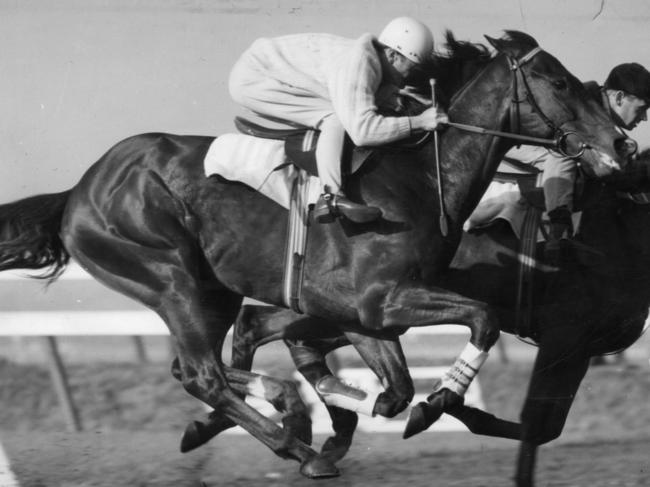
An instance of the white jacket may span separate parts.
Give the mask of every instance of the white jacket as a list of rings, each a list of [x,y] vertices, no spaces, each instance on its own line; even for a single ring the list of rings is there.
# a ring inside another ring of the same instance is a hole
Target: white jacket
[[[242,56],[231,73],[230,84],[231,94],[236,101],[259,114],[298,123],[314,126],[327,115],[335,113],[355,144],[360,146],[377,145],[407,137],[411,132],[409,117],[389,117],[381,115],[378,111],[386,96],[397,92],[397,87],[384,78],[377,39],[368,33],[355,40],[327,34],[296,34],[281,37],[257,39]]]

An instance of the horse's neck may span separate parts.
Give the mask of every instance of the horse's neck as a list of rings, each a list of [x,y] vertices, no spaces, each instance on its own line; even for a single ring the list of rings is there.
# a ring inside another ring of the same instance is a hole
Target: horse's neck
[[[438,148],[445,208],[452,227],[459,228],[476,206],[496,172],[499,163],[509,147],[509,143],[495,137],[462,131],[453,127],[449,127],[438,134],[439,141]],[[436,157],[435,145],[432,137],[426,147],[416,154],[385,155],[382,159],[381,169],[375,173],[377,188],[382,187],[391,195],[389,199],[403,208],[417,207],[418,214],[423,218],[431,217],[433,221],[438,213]],[[510,100],[510,83],[498,81],[498,77],[508,76],[504,66],[493,66],[472,80],[461,92],[449,110],[450,121],[501,131],[507,120]],[[416,194],[417,203],[413,201]]]
[[[462,223],[467,219],[478,203],[493,177],[500,162],[512,143],[492,136],[471,133],[451,127],[441,136],[440,153],[442,183],[447,213],[453,218]],[[508,117],[510,88],[505,82],[495,87],[486,81],[479,82],[475,80],[471,90],[466,90],[462,99],[455,102],[449,113],[450,120],[456,122],[494,130],[503,130]]]

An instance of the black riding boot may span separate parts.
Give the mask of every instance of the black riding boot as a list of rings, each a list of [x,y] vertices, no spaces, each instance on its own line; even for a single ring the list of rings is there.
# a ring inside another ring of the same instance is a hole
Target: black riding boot
[[[355,223],[364,223],[376,220],[381,217],[382,212],[379,208],[368,206],[350,201],[342,192],[336,194],[328,193],[324,193],[319,199],[314,210],[314,218],[320,223],[332,223],[337,217],[342,216]]]
[[[569,240],[573,237],[573,228],[571,212],[567,207],[562,206],[548,212],[549,222],[549,233],[547,242],[546,242],[544,251],[545,259],[550,265],[559,265],[566,261],[567,257]]]

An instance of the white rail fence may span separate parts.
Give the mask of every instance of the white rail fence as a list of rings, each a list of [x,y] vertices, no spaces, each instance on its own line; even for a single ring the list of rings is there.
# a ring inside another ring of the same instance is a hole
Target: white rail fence
[[[47,354],[50,375],[60,403],[67,428],[71,431],[78,431],[83,428],[70,391],[64,362],[59,351],[56,338],[64,336],[133,336],[138,354],[142,359],[146,357],[140,336],[168,336],[168,329],[156,314],[137,303],[102,286],[78,266],[72,264],[56,283],[47,288],[42,281],[25,278],[29,271],[9,271],[0,273],[0,337],[41,337]],[[408,335],[425,334],[439,334],[448,335],[469,334],[466,328],[454,325],[444,325],[433,327],[409,329]],[[507,361],[506,350],[499,341],[500,360]],[[428,373],[433,374],[434,368],[427,368],[427,371],[411,370],[412,374]],[[480,390],[477,390],[477,401],[481,401]],[[436,369],[433,377],[440,372]]]
[[[12,471],[8,457],[1,443],[0,444],[0,487],[21,487],[16,477]]]

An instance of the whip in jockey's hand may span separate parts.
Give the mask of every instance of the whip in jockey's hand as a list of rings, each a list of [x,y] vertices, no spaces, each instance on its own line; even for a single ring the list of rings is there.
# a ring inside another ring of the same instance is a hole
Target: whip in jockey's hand
[[[447,120],[446,115],[434,106],[415,116],[384,116],[381,110],[395,105],[394,100],[381,100],[377,92],[394,92],[396,97],[413,71],[432,57],[434,45],[432,33],[423,23],[408,17],[400,17],[390,21],[378,37],[366,33],[356,40],[325,34],[301,34],[259,39],[239,58],[230,75],[229,86],[231,95],[235,101],[259,115],[274,120],[320,129],[316,158],[323,193],[313,212],[318,222],[330,222],[340,215],[356,222],[366,222],[378,219],[382,214],[381,209],[350,201],[342,191],[341,159],[346,132],[356,146],[376,146],[407,138],[415,132],[436,129]]]
[[[437,106],[433,106],[416,116],[411,117],[412,130],[418,130],[433,131],[441,128],[441,126],[448,122],[447,114]]]

